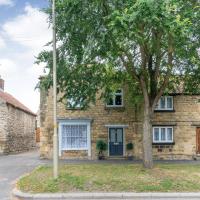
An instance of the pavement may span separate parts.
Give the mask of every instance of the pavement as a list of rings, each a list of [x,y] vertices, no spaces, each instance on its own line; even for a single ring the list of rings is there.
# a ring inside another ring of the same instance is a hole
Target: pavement
[[[0,200],[10,200],[10,196],[16,180],[17,179],[24,174],[29,172],[39,165],[44,164],[48,161],[38,159],[40,158],[39,157],[39,152],[37,151],[30,151],[32,152],[28,152],[15,155],[4,155],[0,156]]]
[[[112,158],[114,159],[102,160],[81,160],[69,159],[59,160],[59,163],[62,164],[88,164],[86,163],[93,164],[142,164],[142,160],[130,160],[124,159]],[[154,160],[153,163],[156,164],[180,164],[186,165],[184,164],[191,165],[200,165],[200,160]],[[49,161],[48,163],[50,163]]]

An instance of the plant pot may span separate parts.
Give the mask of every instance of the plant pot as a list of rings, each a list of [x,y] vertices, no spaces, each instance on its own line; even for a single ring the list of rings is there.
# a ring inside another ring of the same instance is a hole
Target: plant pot
[[[99,153],[98,156],[99,161],[100,160],[104,160],[105,159],[105,155],[104,157],[103,153]]]
[[[104,160],[104,156],[100,155],[98,157],[99,160]]]
[[[133,160],[134,157],[132,155],[128,155],[127,158],[129,160]]]

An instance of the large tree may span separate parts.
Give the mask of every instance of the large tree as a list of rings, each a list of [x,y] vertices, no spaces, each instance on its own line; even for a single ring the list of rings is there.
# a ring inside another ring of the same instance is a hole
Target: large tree
[[[143,128],[143,160],[144,166],[149,168],[153,167],[152,156],[152,121],[154,113],[154,109],[159,99],[163,94],[174,90],[181,84],[182,88],[187,92],[195,91],[199,93],[199,80],[195,79],[200,74],[198,49],[200,41],[199,35],[200,31],[200,9],[198,0],[83,0],[56,0],[56,32],[58,43],[57,55],[58,63],[58,91],[62,91],[63,99],[67,97],[73,97],[74,101],[82,104],[83,107],[87,107],[91,103],[96,101],[96,94],[99,90],[104,91],[101,97],[108,98],[110,92],[117,88],[121,84],[128,83],[129,94],[136,93],[142,96],[143,107],[144,111]],[[38,57],[38,62],[46,62],[46,68],[50,69],[48,76],[40,83],[48,88],[52,85],[52,52],[42,51]],[[49,14],[50,24],[52,19],[51,12],[51,7],[45,11]]]

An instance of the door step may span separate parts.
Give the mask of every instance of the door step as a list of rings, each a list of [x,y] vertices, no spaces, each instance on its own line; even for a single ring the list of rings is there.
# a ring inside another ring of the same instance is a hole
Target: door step
[[[106,158],[109,160],[123,160],[128,158],[125,156],[110,156]]]

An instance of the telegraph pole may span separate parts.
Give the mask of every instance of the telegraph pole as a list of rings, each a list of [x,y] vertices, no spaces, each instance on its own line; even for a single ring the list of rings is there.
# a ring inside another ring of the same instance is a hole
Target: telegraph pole
[[[58,143],[57,126],[57,80],[56,59],[56,29],[55,12],[55,0],[53,0],[52,3],[52,11],[53,29],[53,122],[54,126],[53,143],[53,174],[54,178],[57,178],[58,176]]]

